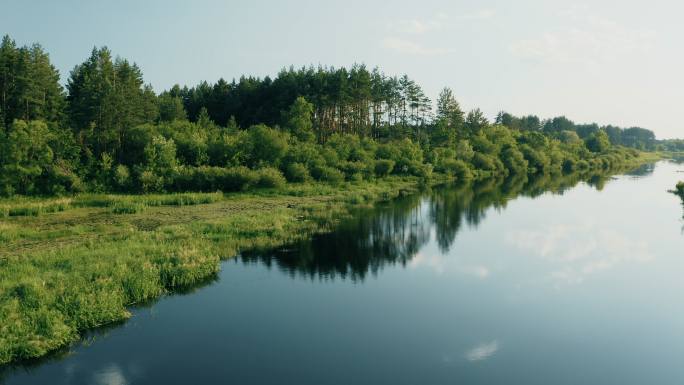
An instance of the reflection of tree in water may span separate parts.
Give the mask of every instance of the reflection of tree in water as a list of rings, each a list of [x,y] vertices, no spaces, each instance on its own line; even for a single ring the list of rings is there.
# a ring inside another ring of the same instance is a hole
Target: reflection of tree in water
[[[517,176],[505,179],[493,179],[460,186],[434,192],[430,197],[430,218],[435,228],[436,240],[442,252],[447,252],[451,247],[464,221],[468,226],[477,227],[485,217],[487,210],[491,208],[498,210],[505,209],[508,201],[520,196],[535,197],[547,192],[560,194],[583,179],[577,174],[564,176],[538,176],[534,177],[522,176]]]
[[[425,220],[420,209],[421,196],[414,195],[381,205],[373,209],[361,210],[350,219],[343,222],[332,233],[316,235],[309,240],[300,242],[268,253],[245,253],[241,259],[246,262],[259,261],[269,266],[276,265],[293,276],[298,273],[312,277],[333,278],[337,276],[354,280],[363,280],[368,273],[376,274],[384,265],[398,263],[405,265],[429,239],[429,221]]]
[[[627,175],[631,176],[640,177],[647,176],[653,174],[653,173],[655,169],[656,163],[648,163],[643,165],[642,165],[637,168],[626,173],[624,174]]]
[[[269,252],[245,252],[241,258],[244,263],[259,262],[269,266],[276,266],[293,276],[302,275],[313,278],[348,278],[355,281],[362,280],[369,274],[376,274],[385,266],[399,264],[404,265],[414,257],[421,247],[428,243],[433,228],[438,246],[445,253],[451,248],[458,232],[466,225],[476,227],[482,222],[489,208],[500,210],[505,208],[508,201],[519,196],[536,197],[547,192],[559,194],[583,180],[600,190],[609,178],[573,174],[564,176],[543,176],[533,177],[521,176],[504,179],[493,179],[467,184],[437,188],[424,194],[405,197],[370,209],[360,210],[351,219],[343,221],[332,233],[317,235],[308,240]]]

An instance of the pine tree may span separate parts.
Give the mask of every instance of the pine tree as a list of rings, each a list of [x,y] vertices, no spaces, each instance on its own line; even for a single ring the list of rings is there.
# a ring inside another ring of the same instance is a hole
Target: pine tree
[[[155,95],[150,86],[143,86],[142,73],[138,66],[123,59],[112,60],[111,53],[107,47],[94,48],[89,59],[74,68],[67,86],[69,93],[68,99],[70,119],[78,137],[84,147],[85,155],[98,160],[103,152],[112,153],[117,161],[122,162],[124,154],[121,150],[126,130],[143,123],[150,123],[157,119],[158,113]]]

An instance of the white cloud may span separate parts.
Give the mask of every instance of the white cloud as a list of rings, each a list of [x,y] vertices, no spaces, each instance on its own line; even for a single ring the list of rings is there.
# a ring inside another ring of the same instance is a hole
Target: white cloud
[[[124,385],[128,383],[121,369],[116,364],[112,363],[102,370],[95,373],[94,376],[94,383],[100,385]]]
[[[558,16],[560,25],[565,25],[554,30],[542,32],[538,37],[516,41],[509,45],[509,51],[515,56],[534,58],[555,63],[581,63],[591,65],[606,61],[614,61],[634,55],[644,54],[650,51],[657,35],[655,31],[630,27],[625,26],[613,20],[590,14],[586,9],[575,7],[561,12]]]
[[[589,276],[615,267],[621,264],[632,262],[645,262],[651,260],[653,256],[645,242],[634,239],[613,229],[603,228],[591,223],[585,223],[577,226],[561,225],[554,225],[532,230],[519,230],[507,234],[506,242],[530,254],[547,261],[551,264],[551,271],[548,276],[556,283],[571,284],[577,284],[582,282]]]
[[[496,13],[490,9],[483,9],[472,12],[463,14],[455,17],[451,17],[444,13],[439,13],[430,18],[424,19],[407,19],[394,21],[387,23],[387,29],[391,35],[382,39],[382,46],[395,52],[404,54],[428,56],[435,55],[442,55],[455,52],[457,50],[448,48],[427,46],[415,40],[420,36],[428,35],[435,32],[447,32],[463,22],[470,21],[480,21],[491,19]]]
[[[389,31],[395,33],[416,35],[450,28],[458,25],[460,21],[479,21],[492,19],[495,15],[495,11],[491,9],[482,9],[467,13],[452,17],[444,13],[438,13],[432,17],[424,19],[406,19],[388,22],[387,26]]]
[[[384,47],[395,52],[404,54],[425,56],[442,55],[455,52],[456,50],[437,47],[427,47],[417,42],[410,40],[399,38],[385,38],[382,43]]]
[[[445,271],[445,262],[441,255],[430,255],[423,253],[418,252],[410,261],[408,265],[412,268],[416,268],[422,266],[431,267],[436,273],[441,274]]]
[[[477,361],[481,361],[489,358],[496,353],[499,349],[499,344],[497,340],[494,341],[483,343],[476,346],[466,352],[465,357],[467,360],[472,362]]]
[[[423,34],[435,30],[443,29],[445,26],[443,17],[437,17],[437,18],[426,20],[413,19],[409,20],[402,20],[390,24],[390,29],[395,32],[407,34]]]
[[[491,269],[484,265],[473,265],[463,264],[456,260],[451,256],[440,254],[428,254],[419,252],[413,257],[409,263],[410,268],[417,268],[423,266],[433,269],[438,274],[442,274],[448,269],[451,271],[468,276],[474,277],[480,279],[487,279],[491,274]]]
[[[465,14],[460,17],[460,19],[465,20],[487,20],[491,19],[495,16],[496,12],[494,10],[490,9],[483,9],[470,13]]]
[[[456,268],[457,271],[463,274],[472,276],[477,278],[484,279],[488,278],[491,273],[490,269],[486,266],[482,265],[472,265],[470,266],[460,266]]]

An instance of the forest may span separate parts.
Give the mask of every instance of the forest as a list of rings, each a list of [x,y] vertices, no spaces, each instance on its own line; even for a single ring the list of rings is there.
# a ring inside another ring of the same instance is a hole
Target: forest
[[[241,77],[230,82],[222,79],[213,84],[203,82],[193,87],[176,86],[157,94],[144,80],[141,68],[125,59],[114,56],[107,47],[95,48],[83,63],[74,66],[63,88],[58,72],[50,61],[49,54],[38,44],[20,47],[7,35],[0,47],[0,195],[66,195],[81,192],[117,192],[136,193],[238,191],[259,187],[278,188],[287,183],[321,181],[336,184],[345,181],[373,180],[390,175],[409,175],[427,179],[435,172],[463,180],[494,175],[568,173],[573,171],[610,169],[637,157],[640,150],[675,149],[679,143],[657,141],[652,131],[637,127],[626,128],[575,123],[563,116],[545,120],[533,115],[518,117],[502,111],[492,122],[478,109],[463,111],[450,88],[443,88],[434,103],[409,76],[392,76],[356,63],[351,68],[309,67],[284,69],[273,78]]]

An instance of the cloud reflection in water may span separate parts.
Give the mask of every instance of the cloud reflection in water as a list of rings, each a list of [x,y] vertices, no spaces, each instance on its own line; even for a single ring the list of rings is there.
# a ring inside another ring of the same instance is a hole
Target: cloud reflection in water
[[[592,222],[578,225],[571,225],[557,224],[537,229],[526,229],[514,231],[506,235],[506,242],[529,254],[549,262],[552,266],[552,270],[549,274],[550,278],[558,283],[575,284],[583,282],[587,276],[616,267],[621,264],[631,262],[647,262],[654,258],[646,242],[632,238],[625,234],[615,230],[601,227]]]

